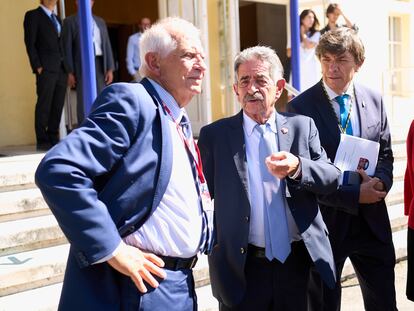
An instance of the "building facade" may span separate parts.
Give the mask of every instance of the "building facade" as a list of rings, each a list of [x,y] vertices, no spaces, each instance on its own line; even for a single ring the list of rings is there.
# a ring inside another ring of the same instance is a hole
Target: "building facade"
[[[196,135],[203,125],[220,118],[234,114],[240,109],[232,92],[234,55],[241,49],[257,44],[267,45],[275,48],[283,63],[286,59],[286,47],[290,35],[289,0],[268,0],[254,1],[232,0],[160,0],[144,1],[124,0],[120,1],[96,0],[93,11],[107,21],[118,67],[116,78],[120,81],[125,81],[124,58],[127,38],[136,28],[136,24],[141,17],[147,16],[154,20],[168,16],[180,16],[191,21],[201,29],[209,69],[205,81],[203,91],[188,108]],[[358,75],[358,81],[379,90],[383,93],[394,137],[404,138],[414,114],[414,0],[380,0],[376,1],[338,0],[347,16],[358,25],[360,35],[366,47],[366,61]],[[2,71],[0,80],[0,147],[35,144],[34,125],[34,111],[36,99],[35,78],[31,71],[23,40],[23,20],[25,12],[38,6],[39,1],[34,0],[0,1],[0,33],[4,43],[0,53],[0,67]],[[299,0],[299,9],[312,8],[323,26],[326,22],[323,12],[331,1],[313,1]],[[73,14],[75,10],[74,0],[59,0],[59,14],[63,16]],[[65,133],[65,120],[62,124],[62,133]]]

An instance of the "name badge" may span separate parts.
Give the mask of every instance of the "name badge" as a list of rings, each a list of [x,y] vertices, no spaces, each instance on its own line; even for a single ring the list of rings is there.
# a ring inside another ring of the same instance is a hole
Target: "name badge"
[[[209,192],[208,187],[206,183],[200,183],[200,194],[202,202],[202,206],[203,210],[208,211],[214,211],[214,205],[211,199],[210,193]]]

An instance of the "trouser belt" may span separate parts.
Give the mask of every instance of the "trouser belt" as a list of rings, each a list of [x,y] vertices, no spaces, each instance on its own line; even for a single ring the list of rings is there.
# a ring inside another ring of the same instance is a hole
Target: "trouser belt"
[[[196,264],[198,259],[196,254],[194,257],[188,258],[171,257],[167,256],[157,256],[159,257],[163,260],[165,264],[164,267],[166,269],[175,271],[179,270],[188,269],[192,269]]]

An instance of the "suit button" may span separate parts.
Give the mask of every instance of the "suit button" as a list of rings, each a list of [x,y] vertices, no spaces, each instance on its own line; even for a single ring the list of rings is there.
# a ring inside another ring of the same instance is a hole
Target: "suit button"
[[[246,249],[242,247],[240,250],[241,254],[245,254],[246,253]]]
[[[249,216],[245,216],[245,221],[248,222],[249,222],[250,219]]]

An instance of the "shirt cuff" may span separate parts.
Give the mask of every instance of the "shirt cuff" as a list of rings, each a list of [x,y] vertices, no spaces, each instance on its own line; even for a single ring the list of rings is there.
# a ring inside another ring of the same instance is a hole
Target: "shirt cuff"
[[[121,240],[121,241],[114,251],[108,255],[104,257],[93,263],[91,264],[99,264],[107,261],[115,256],[119,253],[121,247],[124,246],[125,243]]]

